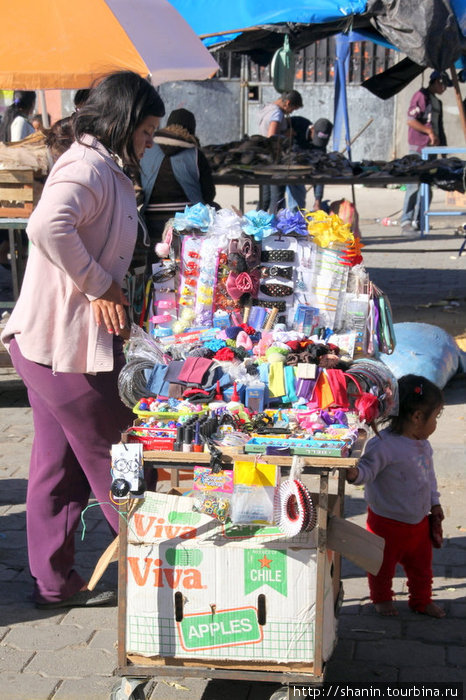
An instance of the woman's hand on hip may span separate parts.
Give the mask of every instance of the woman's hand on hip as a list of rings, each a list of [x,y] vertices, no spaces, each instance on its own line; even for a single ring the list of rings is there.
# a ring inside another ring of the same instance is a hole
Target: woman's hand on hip
[[[119,335],[123,329],[127,328],[127,320],[126,309],[128,302],[120,286],[114,280],[111,285],[105,293],[100,297],[91,302],[93,309],[95,319],[98,326],[104,326],[109,333],[114,333]]]

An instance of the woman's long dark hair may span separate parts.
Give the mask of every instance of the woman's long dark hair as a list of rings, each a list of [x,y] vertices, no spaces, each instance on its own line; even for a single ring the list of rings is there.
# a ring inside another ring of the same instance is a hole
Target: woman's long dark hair
[[[15,91],[14,93],[13,104],[8,107],[0,124],[0,142],[11,142],[11,124],[18,115],[28,115],[32,110],[35,104],[36,98],[36,93],[33,91]]]
[[[165,113],[164,103],[154,87],[145,79],[131,71],[123,71],[109,75],[91,90],[86,102],[74,116],[74,134],[78,142],[85,133],[93,136],[113,153],[117,154],[131,171],[139,172],[139,162],[133,147],[133,135],[135,130],[147,116],[163,117]]]

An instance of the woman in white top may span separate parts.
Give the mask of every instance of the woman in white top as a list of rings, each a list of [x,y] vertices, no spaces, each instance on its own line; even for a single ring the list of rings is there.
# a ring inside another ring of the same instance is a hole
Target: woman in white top
[[[28,119],[34,110],[36,99],[36,93],[33,91],[15,91],[13,102],[7,109],[0,124],[0,141],[9,143],[19,141],[34,133],[34,128]]]

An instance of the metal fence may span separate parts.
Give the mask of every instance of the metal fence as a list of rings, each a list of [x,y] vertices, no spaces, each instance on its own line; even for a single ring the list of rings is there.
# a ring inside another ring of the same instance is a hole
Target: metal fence
[[[334,81],[335,47],[335,37],[331,37],[317,41],[296,53],[296,66],[295,83],[297,87],[302,83],[330,83]],[[394,64],[396,52],[369,41],[350,43],[350,56],[348,82],[358,84],[372,76],[382,72]],[[241,55],[232,52],[218,51],[213,54],[220,66],[219,80],[233,80],[241,78]],[[247,79],[250,84],[271,83],[270,66],[262,67],[247,58]]]

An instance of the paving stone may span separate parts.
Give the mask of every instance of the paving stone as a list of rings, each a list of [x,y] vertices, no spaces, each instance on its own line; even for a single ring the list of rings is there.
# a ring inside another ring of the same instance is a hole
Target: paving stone
[[[405,634],[408,639],[414,639],[435,644],[443,643],[448,644],[466,643],[466,631],[464,621],[460,619],[456,620],[448,616],[442,619],[429,618],[426,616],[420,616],[413,614],[414,619],[408,622],[405,630]]]
[[[450,604],[450,613],[451,617],[458,618],[466,618],[466,602],[459,602],[452,600]]]
[[[109,700],[111,691],[116,684],[117,680],[112,677],[104,677],[95,676],[89,677],[62,681],[53,696],[53,700]]]
[[[16,529],[11,529],[2,533],[3,537],[0,540],[0,550],[4,550],[9,549],[16,551],[15,552],[19,549],[23,549],[27,546],[26,539],[26,532]],[[8,514],[6,518],[8,521]]]
[[[203,700],[207,700],[208,693],[212,694],[212,683],[207,680],[190,678],[177,678],[169,677],[163,678],[159,677],[156,682],[150,680],[146,686],[146,696],[147,700],[180,700],[194,698],[203,698]],[[181,686],[188,689],[187,691],[182,690],[178,687]],[[237,700],[241,700],[241,694]],[[216,697],[222,697],[220,694]],[[152,691],[149,687],[152,686]]]
[[[397,638],[401,637],[401,630],[402,622],[399,616],[391,618],[377,615],[360,617],[356,618],[347,615],[339,617],[338,632],[339,637],[361,641]]]
[[[76,648],[86,647],[92,634],[92,630],[68,626],[61,626],[52,622],[53,623],[37,625],[33,623],[19,625],[11,629],[4,639],[3,643],[13,648],[29,651],[50,651],[55,652],[67,648],[73,653]]]
[[[466,669],[466,661],[465,644],[457,646],[451,645],[447,646],[447,664],[450,666]],[[465,682],[466,680],[466,672],[465,674]]]
[[[327,666],[325,677],[326,681],[347,683],[358,682],[367,682],[371,683],[380,682],[397,682],[399,673],[397,666],[391,666],[386,663],[386,659],[382,659],[376,664],[369,664],[360,660],[350,660],[334,655],[330,660]]]
[[[464,670],[439,665],[435,666],[425,664],[425,668],[401,668],[399,682],[426,683],[442,683],[464,682],[465,679]]]
[[[4,700],[47,700],[54,696],[54,691],[57,685],[57,680],[52,678],[43,678],[39,675],[35,674],[19,674],[11,670],[4,672],[0,672],[0,691]],[[103,694],[100,698],[94,700],[103,700]]]
[[[1,608],[5,606],[5,613],[8,620],[13,613],[12,607],[24,602],[28,602],[32,593],[32,584],[28,582],[15,580],[11,582],[5,582],[2,586],[2,591]],[[28,603],[32,606],[32,603]]]
[[[88,644],[89,648],[93,648],[104,649],[110,652],[115,653],[117,648],[118,634],[117,636],[117,629],[107,629],[105,630],[97,630],[90,640]]]
[[[104,630],[111,630],[115,631],[117,628],[117,607],[96,607],[94,608],[78,608],[70,609],[63,617],[60,623],[62,626],[68,625],[93,629]]]
[[[44,676],[52,677],[58,679],[78,679],[93,676],[110,676],[117,665],[117,655],[103,650],[68,646],[51,654],[38,650],[34,657],[24,670],[28,673],[39,673]]]
[[[17,649],[5,644],[2,640],[0,644],[0,672],[8,671],[13,672],[20,673],[30,660],[33,654],[29,651]]]
[[[435,664],[442,664],[445,660],[445,651],[443,647],[439,646],[434,646],[409,639],[400,639],[394,644],[389,641],[384,640],[367,642],[363,641],[357,644],[355,655],[355,660],[365,660],[368,664],[375,663],[380,663],[381,659],[387,665],[392,665],[397,667],[428,666]]]

